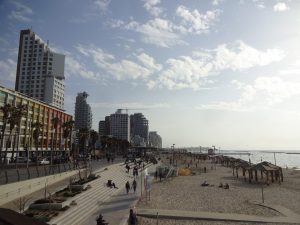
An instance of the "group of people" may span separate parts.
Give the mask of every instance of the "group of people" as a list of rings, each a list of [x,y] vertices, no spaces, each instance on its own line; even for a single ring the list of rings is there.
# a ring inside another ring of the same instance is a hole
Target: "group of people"
[[[135,194],[136,191],[137,185],[137,183],[135,179],[134,179],[132,183],[132,188]],[[125,185],[126,190],[127,194],[128,194],[131,188],[129,181],[127,181]]]
[[[137,225],[138,219],[137,221],[136,211],[132,209],[130,209],[128,221],[128,225]],[[106,222],[103,218],[102,214],[100,214],[96,219],[97,225],[108,225],[110,224]]]
[[[224,186],[222,182],[221,182],[218,187],[220,188],[229,189],[229,184],[227,183],[226,182]]]

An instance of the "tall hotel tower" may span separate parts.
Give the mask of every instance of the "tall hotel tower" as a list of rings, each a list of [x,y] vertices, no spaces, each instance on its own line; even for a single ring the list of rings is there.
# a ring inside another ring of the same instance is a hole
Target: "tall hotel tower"
[[[92,113],[90,105],[87,103],[87,99],[88,95],[86,92],[78,93],[78,94],[76,98],[75,109],[75,128],[76,130],[83,129],[88,129],[90,130],[92,126]]]
[[[45,42],[32,31],[29,29],[25,30],[21,30],[20,34],[18,58],[16,77],[15,90],[28,96],[45,102],[60,109],[64,109],[64,75],[65,55],[59,54],[52,51]]]

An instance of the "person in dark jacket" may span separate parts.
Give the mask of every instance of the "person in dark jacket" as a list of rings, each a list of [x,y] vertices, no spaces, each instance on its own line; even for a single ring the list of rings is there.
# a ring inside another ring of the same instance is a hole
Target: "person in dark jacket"
[[[136,215],[133,211],[133,209],[130,209],[130,212],[128,222],[129,225],[137,225],[137,219]]]
[[[128,195],[130,189],[130,185],[128,180],[125,185],[125,187]]]

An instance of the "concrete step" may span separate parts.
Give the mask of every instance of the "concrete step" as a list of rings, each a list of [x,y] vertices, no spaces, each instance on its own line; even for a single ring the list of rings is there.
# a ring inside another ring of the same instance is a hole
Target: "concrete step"
[[[52,220],[49,224],[65,225],[80,224],[79,221],[83,221],[98,209],[98,211],[102,203],[106,201],[113,195],[119,192],[124,189],[126,180],[132,182],[133,177],[128,175],[123,168],[117,167],[111,167],[106,170],[101,172],[101,177],[89,183],[92,187],[92,188],[69,200],[70,202],[75,199],[77,205],[72,207],[68,210]],[[109,188],[105,185],[108,179],[111,179],[116,185],[120,189]]]

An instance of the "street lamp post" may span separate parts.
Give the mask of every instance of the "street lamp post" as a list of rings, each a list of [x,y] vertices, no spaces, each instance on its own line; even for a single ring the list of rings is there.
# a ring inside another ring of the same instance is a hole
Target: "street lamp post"
[[[172,145],[173,152],[173,156],[172,165],[174,165],[174,160],[175,148],[174,149],[175,144]]]

